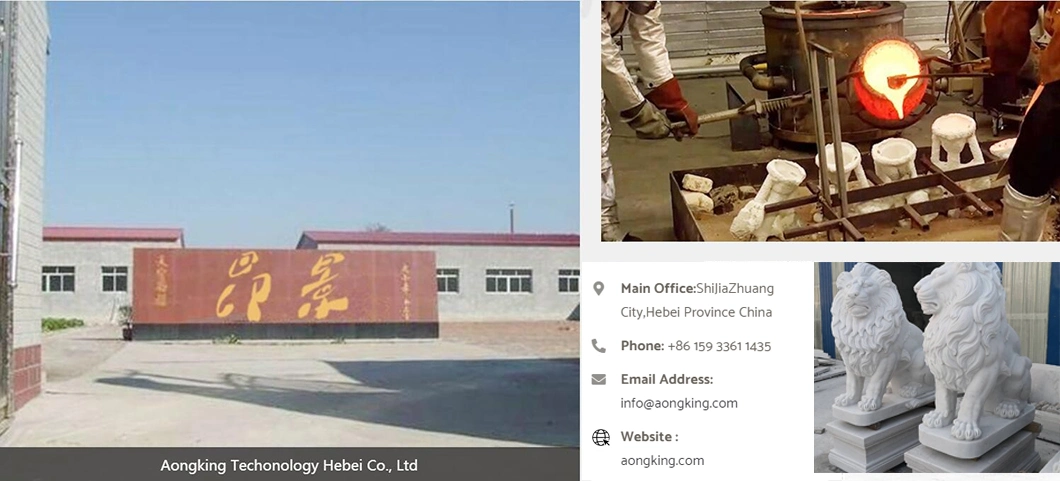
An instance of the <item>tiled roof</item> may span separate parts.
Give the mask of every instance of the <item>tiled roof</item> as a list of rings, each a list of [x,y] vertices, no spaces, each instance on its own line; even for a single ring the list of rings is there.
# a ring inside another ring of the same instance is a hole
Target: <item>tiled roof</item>
[[[47,241],[139,241],[180,242],[183,246],[183,230],[174,228],[114,228],[92,227],[44,227],[43,232],[43,238]]]
[[[579,246],[579,236],[575,234],[533,234],[479,233],[373,232],[341,231],[304,231],[303,240],[307,239],[317,244],[361,244],[384,245],[454,245],[477,246],[528,246],[573,247]]]

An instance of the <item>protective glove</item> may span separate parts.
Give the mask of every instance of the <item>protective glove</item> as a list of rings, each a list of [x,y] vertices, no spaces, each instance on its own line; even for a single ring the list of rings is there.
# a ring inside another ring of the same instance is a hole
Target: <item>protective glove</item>
[[[662,139],[671,136],[671,125],[666,115],[652,104],[647,101],[643,101],[637,106],[620,113],[621,120],[629,125],[636,133],[636,136],[641,139]]]
[[[677,78],[671,78],[646,95],[647,100],[664,111],[671,122],[685,122],[687,126],[673,133],[679,138],[695,136],[698,132],[698,114],[692,110],[683,96]]]

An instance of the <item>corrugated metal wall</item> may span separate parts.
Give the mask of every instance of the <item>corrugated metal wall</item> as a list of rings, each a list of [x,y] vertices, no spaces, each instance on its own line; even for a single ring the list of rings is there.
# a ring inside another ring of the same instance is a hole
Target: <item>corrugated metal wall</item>
[[[768,1],[708,1],[706,2],[662,2],[663,12],[662,16],[667,36],[667,45],[671,58],[681,58],[698,57],[730,53],[740,53],[756,51],[764,49],[763,27],[760,10],[768,5]],[[632,54],[631,44],[628,39],[623,39],[623,52]]]
[[[821,305],[821,282],[820,269],[815,266],[814,271],[814,349],[822,349],[822,341],[821,322],[822,318]]]
[[[45,157],[45,80],[47,69],[47,54],[50,33],[45,2],[17,2],[15,18],[14,88],[17,95],[18,127],[16,134],[24,143],[21,162],[20,225],[18,260],[18,285],[14,297],[14,348],[41,344],[41,294],[40,289],[43,212],[43,181]]]
[[[936,41],[941,42],[945,40],[947,24],[948,1],[916,1],[914,2],[906,2],[907,9],[903,27],[905,36],[910,40],[918,42]]]
[[[841,262],[833,262],[831,265],[831,282],[829,292],[834,296],[837,289],[836,285],[839,275],[845,271],[845,263]],[[838,351],[833,354],[836,359],[842,359],[841,355]],[[831,336],[831,325],[829,325],[827,329],[828,335]],[[831,313],[829,312],[827,316],[822,316],[825,317],[831,322]],[[831,306],[831,303],[830,300],[827,304],[830,310]],[[830,344],[834,347],[834,339]],[[822,333],[824,333],[825,329],[822,329]]]
[[[710,1],[688,2],[664,1],[662,18],[667,34],[667,45],[672,59],[680,59],[730,54],[742,54],[764,51],[764,31],[760,11],[769,5],[769,1]],[[947,1],[917,1],[906,3],[907,8],[904,29],[907,37],[915,41],[942,41],[945,36],[947,13]],[[623,33],[623,52],[628,61],[635,62],[628,34]]]
[[[1004,263],[1003,280],[1006,292],[1006,310],[1009,322],[1016,331],[1020,339],[1022,352],[1036,363],[1046,363],[1047,339],[1047,324],[1049,308],[1049,292],[1051,267],[1049,263]]]
[[[1050,288],[1052,267],[1050,263],[1004,263],[1002,271],[1003,284],[1006,291],[1006,310],[1009,322],[1017,332],[1021,342],[1021,351],[1035,363],[1047,363],[1048,321],[1050,306]],[[821,295],[820,265],[815,270],[815,347],[819,349],[822,344],[822,320],[824,316]],[[844,269],[844,263],[830,263],[832,272],[832,292],[835,292],[835,279]],[[1053,309],[1060,309],[1060,306],[1052,306]]]

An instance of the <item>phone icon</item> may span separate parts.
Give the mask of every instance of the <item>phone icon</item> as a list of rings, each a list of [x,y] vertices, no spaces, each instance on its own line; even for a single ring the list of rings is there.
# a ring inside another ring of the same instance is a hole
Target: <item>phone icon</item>
[[[596,339],[592,339],[591,343],[593,348],[598,352],[601,353],[606,353],[606,348],[602,348],[597,345],[597,341]]]

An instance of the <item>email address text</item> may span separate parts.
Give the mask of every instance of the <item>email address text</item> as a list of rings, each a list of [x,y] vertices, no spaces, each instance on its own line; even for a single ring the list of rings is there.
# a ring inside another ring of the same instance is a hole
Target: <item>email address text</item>
[[[711,400],[691,398],[673,399],[654,399],[622,398],[619,405],[623,409],[643,409],[641,410],[669,409],[681,411],[688,410],[698,410],[707,411],[713,409],[733,409],[738,408],[738,402],[735,400]]]

